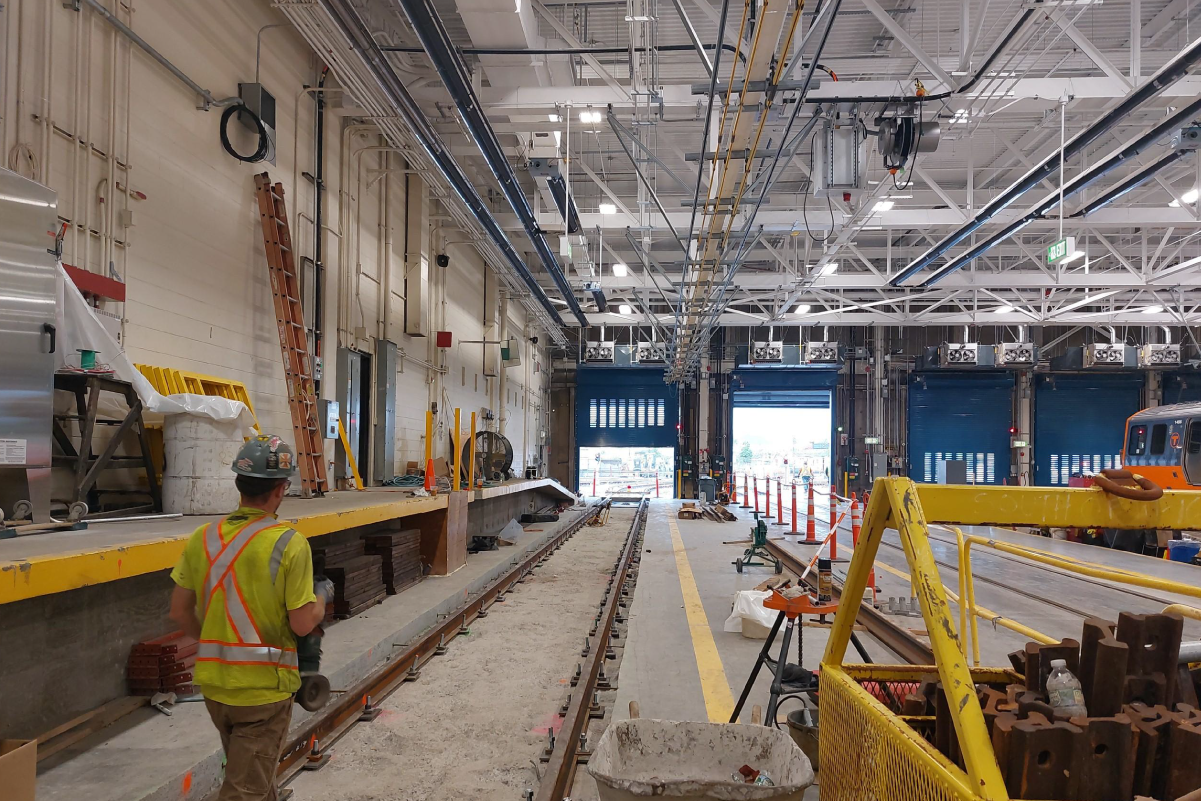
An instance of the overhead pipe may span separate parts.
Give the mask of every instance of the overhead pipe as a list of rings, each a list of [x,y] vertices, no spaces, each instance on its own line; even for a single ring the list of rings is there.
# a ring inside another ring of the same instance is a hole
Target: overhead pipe
[[[581,47],[565,47],[549,48],[501,47],[483,48],[479,47],[457,48],[462,54],[475,56],[488,55],[607,55],[629,54],[629,48],[624,46],[585,46]],[[652,47],[648,50],[658,53],[695,51],[694,45],[680,45],[666,44]],[[425,53],[424,48],[408,46],[381,46],[382,52],[411,53]],[[745,56],[733,44],[722,44],[722,49],[729,52],[739,52],[741,60],[745,62]],[[713,44],[702,44],[703,49],[708,50],[718,48]]]
[[[976,71],[962,84],[957,87],[940,92],[918,95],[900,95],[876,96],[868,95],[841,97],[838,102],[849,102],[867,103],[872,102],[895,103],[925,103],[941,101],[970,91],[982,78],[987,77],[987,73],[997,58],[1005,51],[1035,12],[1034,8],[1027,8],[1015,17]],[[817,98],[806,102],[816,103],[821,102],[831,102],[832,98]]]
[[[1117,152],[1107,157],[1062,185],[1058,191],[1050,193],[1029,212],[1000,231],[944,265],[933,273],[921,283],[920,287],[928,287],[961,268],[1031,223],[1041,218],[1067,198],[1073,196],[1156,143],[1175,130],[1189,123],[1201,110],[1201,97],[1140,136]]]
[[[1184,76],[1190,67],[1201,58],[1201,37],[1165,65],[1150,78],[1127,95],[1124,100],[1070,140],[1062,147],[1062,160],[1074,157],[1114,127],[1135,109]],[[984,225],[1035,186],[1058,171],[1061,157],[1057,149],[984,207],[975,217],[938,242],[889,281],[890,286],[898,286],[931,264]]]
[[[532,243],[544,268],[560,291],[581,326],[587,326],[588,322],[535,216],[534,212],[494,131],[483,112],[481,103],[475,93],[467,67],[457,52],[437,12],[428,0],[401,0],[400,4],[458,109],[463,122],[471,134]]]
[[[471,182],[398,77],[350,0],[322,0],[323,5],[341,30],[351,47],[359,53],[371,71],[380,89],[411,130],[415,138],[455,192],[459,196],[517,274],[557,325],[565,325],[559,312],[536,280]],[[588,324],[572,294],[567,293],[567,301],[584,327]]]
[[[1097,211],[1115,201],[1136,188],[1170,165],[1193,152],[1189,150],[1177,150],[1170,153],[1153,163],[1132,174],[1105,193],[1069,216],[1073,218],[1084,217]]]

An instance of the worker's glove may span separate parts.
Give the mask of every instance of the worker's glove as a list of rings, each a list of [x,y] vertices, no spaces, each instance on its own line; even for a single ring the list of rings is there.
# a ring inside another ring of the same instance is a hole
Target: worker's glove
[[[327,578],[322,578],[314,581],[314,593],[318,596],[323,597],[327,605],[334,601],[335,593],[334,583]]]

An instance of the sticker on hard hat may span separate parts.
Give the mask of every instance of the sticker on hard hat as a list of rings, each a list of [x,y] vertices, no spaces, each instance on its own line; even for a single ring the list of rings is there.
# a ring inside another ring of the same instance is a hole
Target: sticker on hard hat
[[[272,436],[269,440],[269,449],[272,453],[276,452],[282,441],[278,436]]]
[[[267,455],[266,460],[266,469],[269,471],[275,470],[279,468],[279,455],[273,452]]]
[[[278,452],[278,460],[279,468],[283,470],[292,470],[292,454],[286,451]]]
[[[253,464],[251,460],[247,458],[242,458],[238,460],[236,465],[239,469],[247,471],[252,470]]]

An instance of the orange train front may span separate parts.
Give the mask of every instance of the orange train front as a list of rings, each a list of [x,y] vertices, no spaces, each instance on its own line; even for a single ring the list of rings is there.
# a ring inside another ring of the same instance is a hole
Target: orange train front
[[[1201,403],[1195,402],[1162,406],[1143,410],[1128,418],[1123,450],[1123,465],[1166,489],[1201,489]]]

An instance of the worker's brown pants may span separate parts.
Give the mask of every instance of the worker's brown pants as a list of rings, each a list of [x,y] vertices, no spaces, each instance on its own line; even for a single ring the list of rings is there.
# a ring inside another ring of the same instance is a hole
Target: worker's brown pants
[[[278,799],[275,778],[281,752],[291,719],[293,700],[290,698],[276,703],[258,706],[233,706],[206,699],[205,703],[213,722],[218,729],[226,757],[225,778],[216,801],[274,801]]]

